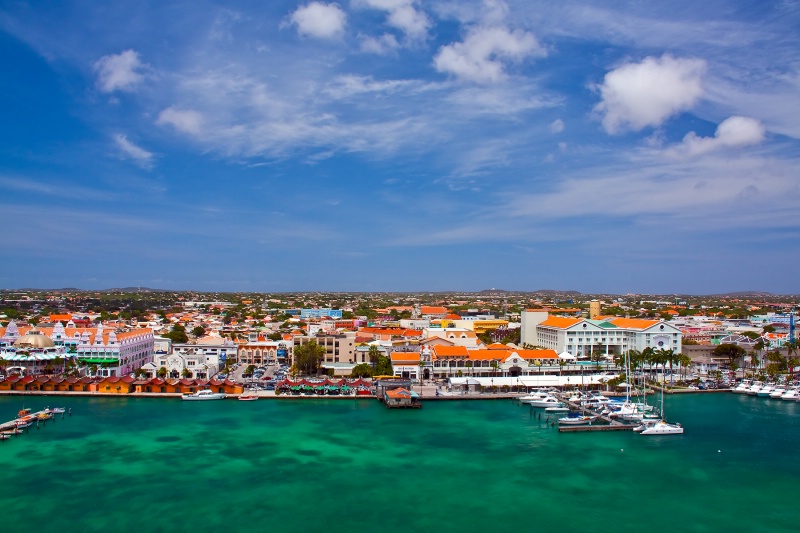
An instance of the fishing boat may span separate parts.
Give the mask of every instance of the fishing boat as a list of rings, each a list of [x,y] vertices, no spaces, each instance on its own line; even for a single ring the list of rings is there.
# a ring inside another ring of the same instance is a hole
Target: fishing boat
[[[525,402],[534,407],[544,407],[542,408],[551,407],[556,407],[564,405],[560,400],[553,396],[549,395],[537,400],[532,400]]]
[[[66,412],[66,408],[60,407],[52,408],[52,409],[48,407],[44,409],[54,414],[63,414]]]
[[[227,398],[225,393],[216,393],[209,389],[203,389],[191,394],[183,394],[181,397],[182,400],[190,401],[199,400],[205,401],[206,400],[219,400]]]

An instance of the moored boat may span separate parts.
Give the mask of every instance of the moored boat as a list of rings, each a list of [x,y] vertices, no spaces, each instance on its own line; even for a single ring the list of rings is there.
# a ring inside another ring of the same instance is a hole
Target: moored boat
[[[679,424],[671,424],[663,420],[659,420],[640,432],[641,435],[658,435],[679,434],[683,434],[684,428]]]
[[[249,391],[240,395],[239,394],[238,400],[241,401],[253,401],[258,400],[259,396],[258,395],[255,391]]]
[[[226,398],[226,393],[216,393],[209,389],[203,389],[198,391],[193,394],[183,394],[181,397],[182,400],[221,400]]]
[[[559,418],[558,421],[559,425],[588,425],[599,417],[596,415],[591,416],[589,415],[578,415],[576,416],[570,416]]]

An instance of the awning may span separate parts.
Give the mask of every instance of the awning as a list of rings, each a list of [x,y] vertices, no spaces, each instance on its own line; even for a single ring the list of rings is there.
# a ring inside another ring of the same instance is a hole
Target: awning
[[[81,362],[88,363],[96,364],[109,363],[117,363],[119,359],[113,358],[84,358],[80,357],[78,358]]]
[[[558,358],[568,360],[566,359],[572,360],[576,359],[576,357],[568,352],[565,351],[558,355]]]

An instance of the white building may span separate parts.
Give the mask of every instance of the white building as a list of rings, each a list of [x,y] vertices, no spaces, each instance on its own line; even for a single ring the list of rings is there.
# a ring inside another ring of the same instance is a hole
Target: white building
[[[631,350],[641,351],[646,348],[672,350],[680,354],[682,337],[681,330],[665,321],[613,317],[602,320],[591,320],[583,318],[552,316],[543,311],[526,312],[522,313],[522,342],[555,350],[559,353],[566,352],[577,357],[588,357],[599,349],[606,355],[619,355]]]

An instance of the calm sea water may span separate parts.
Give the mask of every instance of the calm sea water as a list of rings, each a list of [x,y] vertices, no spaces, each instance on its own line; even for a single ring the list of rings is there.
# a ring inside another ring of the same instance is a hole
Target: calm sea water
[[[683,436],[644,437],[630,432],[560,434],[532,409],[509,400],[426,402],[421,410],[387,410],[376,401],[313,400],[182,402],[176,399],[0,397],[0,420],[11,420],[23,405],[36,409],[55,404],[71,407],[73,415],[0,443],[2,530],[75,531],[390,531],[575,531],[579,530],[656,531],[797,531],[800,527],[800,465],[796,454],[800,440],[800,404],[729,394],[669,396],[666,401],[669,418],[687,427]]]

